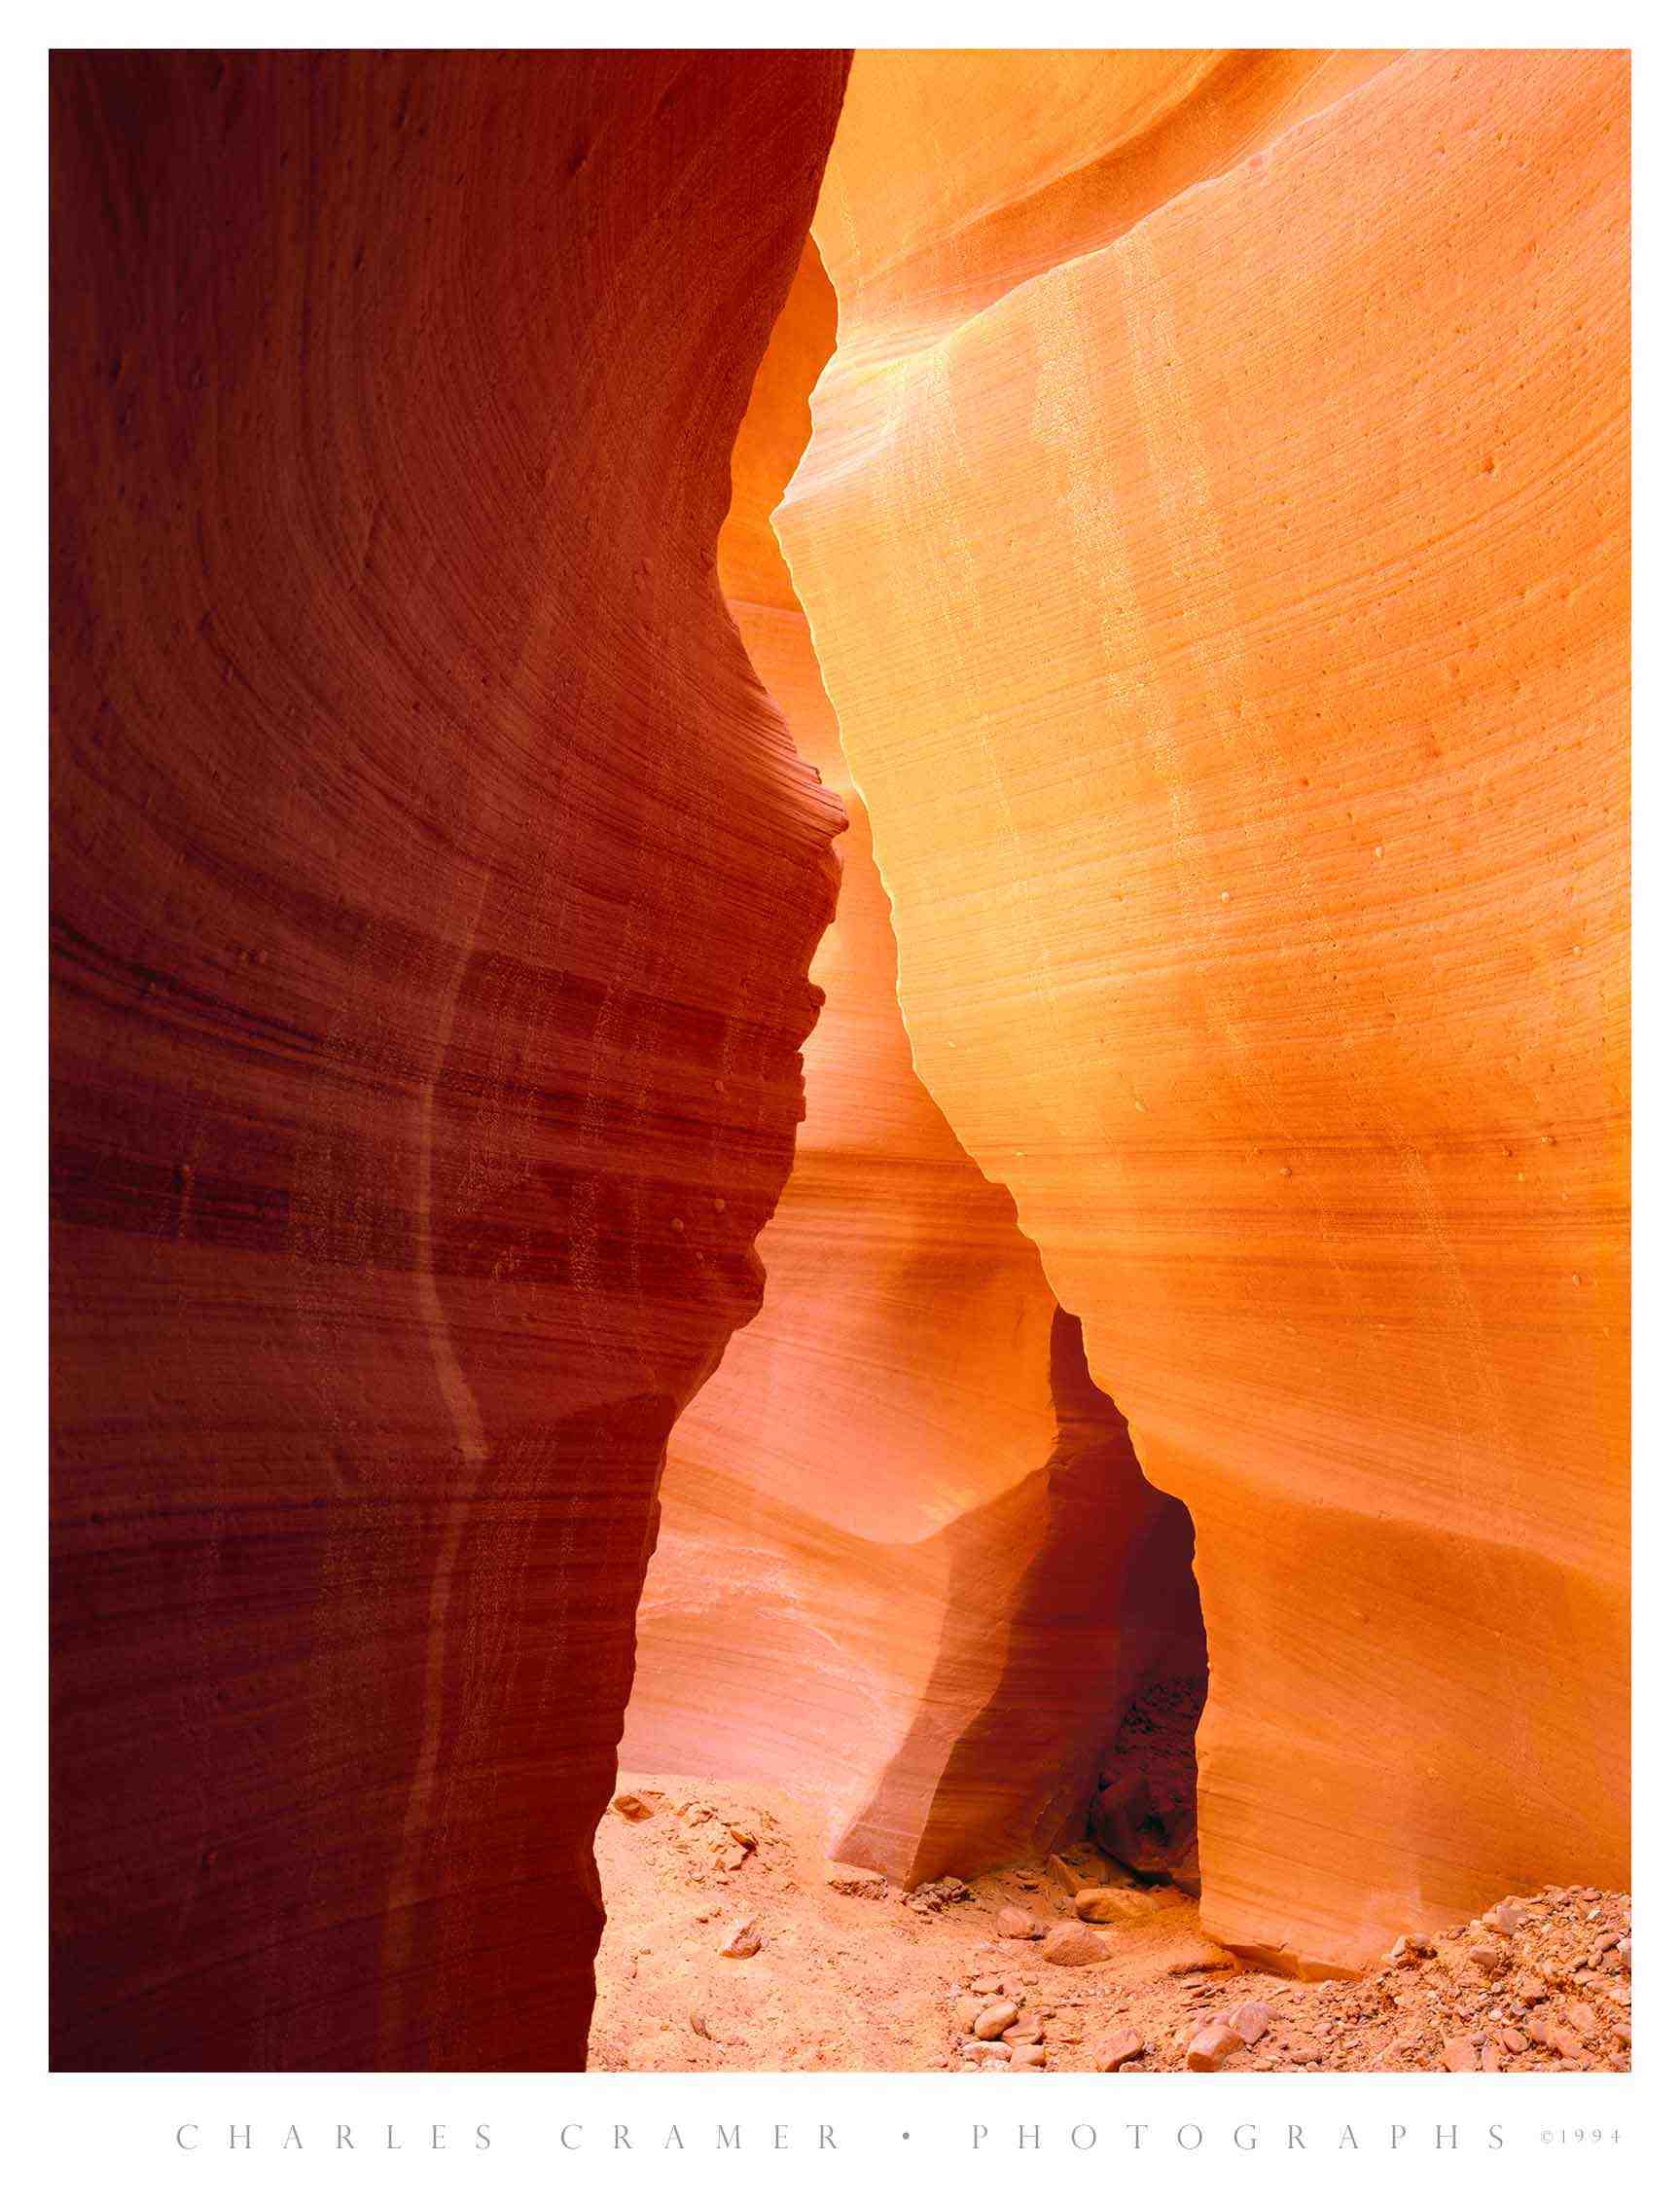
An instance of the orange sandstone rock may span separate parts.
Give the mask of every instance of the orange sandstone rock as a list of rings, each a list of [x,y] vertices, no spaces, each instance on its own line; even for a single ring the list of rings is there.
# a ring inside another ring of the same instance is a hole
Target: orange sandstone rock
[[[757,670],[848,815],[839,911],[812,966],[827,1002],[805,1048],[806,1110],[791,1178],[760,1245],[768,1276],[764,1309],[675,1428],[661,1489],[661,1526],[638,1617],[637,1666],[621,1756],[626,1764],[760,1782],[804,1792],[823,1808],[840,1856],[910,1885],[1026,1855],[1071,1831],[1077,1838],[1120,1708],[1152,1674],[1200,1667],[1201,1641],[1183,1510],[1142,1482],[1122,1419],[1086,1376],[1077,1324],[1059,1314],[1006,1190],[985,1181],[926,1094],[899,1015],[892,918],[804,627],[768,521],[808,433],[807,394],[834,343],[834,292],[808,251],[760,371],[733,458],[733,496],[720,545],[720,579]]]
[[[1213,1677],[1198,1745],[1204,1919],[1221,1939],[1311,1968],[1373,1958],[1398,1931],[1464,1916],[1515,1884],[1626,1875],[1626,56],[1602,53],[1402,55],[868,54],[857,63],[813,230],[840,297],[840,349],[817,393],[814,437],[776,521],[894,902],[904,1011],[927,1088],[987,1177],[1009,1186],[1059,1301],[1083,1318],[1092,1374],[1131,1421],[1146,1471],[1192,1507]]]

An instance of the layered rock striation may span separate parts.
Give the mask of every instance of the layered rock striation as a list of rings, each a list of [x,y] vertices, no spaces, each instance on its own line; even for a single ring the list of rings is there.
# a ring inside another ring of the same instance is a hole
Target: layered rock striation
[[[789,1184],[760,1244],[768,1273],[764,1310],[674,1429],[661,1490],[661,1526],[638,1620],[637,1665],[622,1753],[627,1765],[798,1792],[816,1808],[838,1855],[909,1883],[1019,1858],[1082,1826],[1122,1707],[1154,1678],[1200,1670],[1203,1652],[1185,1514],[1142,1480],[1122,1418],[1087,1376],[1077,1323],[1058,1310],[1006,1191],[982,1176],[920,1082],[898,1008],[892,917],[799,607],[768,521],[809,434],[808,394],[834,346],[835,296],[814,251],[808,251],[764,360],[733,457],[733,498],[720,543],[719,575],[755,667],[849,816],[838,915],[812,964],[827,1000],[805,1052],[807,1109]]]
[[[1082,1319],[1093,1377],[1128,1417],[1145,1470],[1194,1514],[1212,1678],[1198,1742],[1204,1919],[1219,1936],[1286,1966],[1350,1966],[1408,1929],[1463,1917],[1515,1885],[1625,1882],[1627,1864],[1626,1326],[1627,66],[1618,54],[867,55],[856,66],[813,230],[840,300],[839,347],[814,401],[814,435],[776,522],[892,896],[904,1013],[929,1093],[989,1179],[1010,1188],[1058,1301]]]
[[[54,57],[53,83],[54,1217],[53,2056],[58,2068],[569,2068],[582,2062],[601,1908],[590,1841],[610,1785],[665,1436],[761,1293],[755,1243],[791,1163],[813,947],[832,911],[839,807],[802,763],[743,654],[713,567],[734,430],[800,254],[846,71],[832,54]]]

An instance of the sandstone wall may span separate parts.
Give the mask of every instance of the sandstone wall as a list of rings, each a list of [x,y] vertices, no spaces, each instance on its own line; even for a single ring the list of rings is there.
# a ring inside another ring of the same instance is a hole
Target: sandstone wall
[[[1626,1878],[1626,1314],[1627,68],[1617,54],[867,55],[857,63],[813,230],[840,299],[840,348],[814,402],[815,435],[777,522],[894,904],[903,1007],[927,1090],[989,1178],[1010,1188],[1058,1301],[1083,1319],[1092,1373],[1130,1420],[1145,1470],[1193,1511],[1212,1684],[1200,1740],[1201,1853],[1209,1928],[1286,1964],[1344,1964],[1519,1885]]]
[[[566,2068],[582,2061],[600,1907],[590,1839],[610,1785],[661,1452],[672,1421],[760,1296],[755,1242],[791,1162],[812,948],[832,910],[839,808],[801,764],[738,645],[713,569],[735,426],[799,256],[846,72],[841,57],[804,55],[57,56],[53,65],[54,1225],[54,2061],[65,2068]]]
[[[662,1488],[661,1539],[649,1568],[622,1758],[646,1771],[700,1773],[799,1791],[821,1809],[839,1854],[908,1882],[1029,1855],[1082,1822],[1120,1708],[1150,1674],[1198,1662],[1201,1641],[1181,1509],[1143,1483],[1120,1415],[1088,1382],[1076,1324],[1059,1314],[1006,1190],[983,1179],[921,1084],[898,1009],[892,916],[801,614],[768,521],[809,433],[807,395],[834,345],[834,292],[809,250],[761,368],[733,458],[733,498],[720,545],[720,577],[755,667],[849,816],[838,915],[812,964],[827,1000],[806,1051],[807,1108],[788,1187],[760,1244],[768,1273],[764,1311],[674,1430]]]

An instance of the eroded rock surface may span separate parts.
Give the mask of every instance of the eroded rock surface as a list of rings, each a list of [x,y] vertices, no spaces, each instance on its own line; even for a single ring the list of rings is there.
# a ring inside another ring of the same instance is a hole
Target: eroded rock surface
[[[639,1616],[636,1681],[626,1718],[626,1760],[802,1791],[818,1804],[839,1856],[909,1885],[1015,1858],[1079,1828],[1124,1703],[1153,1678],[1200,1669],[1203,1650],[1185,1513],[1142,1480],[1122,1417],[1087,1374],[1077,1322],[1058,1311],[1006,1190],[984,1180],[926,1093],[899,1015],[893,920],[804,625],[768,521],[808,435],[807,395],[834,344],[834,292],[809,252],[760,371],[733,460],[734,495],[720,546],[720,576],[756,668],[850,817],[838,916],[812,965],[827,1002],[806,1049],[807,1108],[788,1187],[760,1244],[768,1274],[765,1308],[675,1429],[661,1491],[661,1529]]]
[[[814,439],[776,520],[894,901],[904,1011],[926,1086],[988,1178],[1009,1185],[1058,1300],[1083,1319],[1093,1377],[1130,1419],[1144,1469],[1193,1510],[1213,1678],[1198,1741],[1204,1917],[1217,1936],[1288,1965],[1363,1962],[1404,1929],[1467,1914],[1512,1885],[1626,1876],[1627,59],[1608,53],[1412,54],[868,54],[856,68],[813,230],[840,297],[840,350],[817,394]]]
[[[611,1784],[658,1473],[670,1423],[760,1298],[755,1242],[790,1165],[812,947],[832,909],[839,808],[799,761],[724,612],[712,562],[735,427],[799,256],[846,69],[837,55],[55,56],[54,97],[54,2061],[63,2068],[572,2068],[583,2058],[601,1909],[590,1842]]]

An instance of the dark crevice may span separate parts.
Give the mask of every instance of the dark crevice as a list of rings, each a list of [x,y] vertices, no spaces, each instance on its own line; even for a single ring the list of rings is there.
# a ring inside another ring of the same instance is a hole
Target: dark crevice
[[[1049,1379],[1058,1434],[1043,1470],[945,1530],[950,1579],[946,1626],[921,1711],[836,1854],[911,1885],[951,1872],[967,1877],[1090,1835],[1139,1875],[1195,1879],[1195,1723],[1206,1686],[1206,1644],[1193,1566],[1194,1535],[1187,1508],[1143,1478],[1124,1417],[1089,1374],[1079,1319],[1057,1308],[1050,1329]],[[998,1607],[1000,1559],[1027,1543],[1035,1552],[1004,1610]],[[1171,1738],[1140,1753],[1136,1743],[1144,1717],[1165,1728],[1164,1707],[1194,1703],[1194,1714],[1180,1716]],[[972,1713],[976,1668],[995,1670],[988,1700]]]
[[[1206,1698],[1208,1673],[1205,1632],[1194,1566],[1195,1536],[1191,1515],[1182,1501],[1155,1489],[1142,1474],[1124,1416],[1090,1375],[1079,1319],[1057,1308],[1052,1329],[1052,1386],[1059,1425],[1065,1430],[1083,1416],[1117,1423],[1137,1483],[1152,1501],[1116,1582],[1115,1612],[1122,1646],[1116,1669],[1118,1713],[1090,1801],[1087,1829],[1108,1855],[1141,1878],[1173,1882],[1198,1893],[1196,1733]]]

